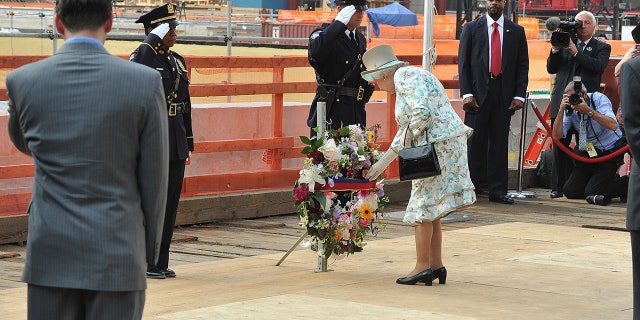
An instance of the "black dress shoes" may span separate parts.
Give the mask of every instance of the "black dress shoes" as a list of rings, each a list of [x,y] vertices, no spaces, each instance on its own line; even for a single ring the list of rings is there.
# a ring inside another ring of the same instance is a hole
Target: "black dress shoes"
[[[558,191],[551,191],[550,196],[550,198],[560,198],[564,196],[562,192]]]
[[[398,278],[396,281],[397,284],[410,285],[414,285],[418,282],[423,282],[427,285],[425,286],[430,286],[432,285],[433,277],[433,273],[432,269],[429,268],[413,276]]]
[[[495,195],[491,194],[489,197],[489,201],[494,202],[505,204],[514,204],[514,200],[511,198],[505,195]]]
[[[166,275],[160,270],[156,268],[152,268],[152,269],[147,270],[146,275],[147,278],[152,279],[165,279],[166,277]]]
[[[176,273],[172,270],[168,268],[160,271],[167,278],[171,278],[176,277]]]
[[[434,270],[433,271],[433,279],[438,279],[439,284],[446,284],[447,271],[445,267],[444,266],[438,269]]]

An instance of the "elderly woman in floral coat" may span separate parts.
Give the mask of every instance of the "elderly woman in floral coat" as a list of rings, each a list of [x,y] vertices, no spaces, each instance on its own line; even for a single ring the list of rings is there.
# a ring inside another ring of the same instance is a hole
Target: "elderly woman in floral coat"
[[[385,169],[397,156],[397,152],[406,147],[433,143],[441,166],[441,175],[413,180],[411,194],[404,218],[404,222],[415,225],[416,261],[415,267],[407,276],[397,279],[396,283],[412,285],[422,281],[429,286],[436,277],[440,284],[445,284],[447,274],[441,255],[442,239],[441,218],[458,209],[475,203],[476,199],[473,183],[470,178],[467,160],[467,139],[472,133],[472,129],[464,125],[453,109],[442,85],[433,74],[421,68],[408,66],[406,62],[398,61],[391,47],[386,44],[370,49],[363,57],[363,61],[368,70],[362,73],[363,78],[373,83],[382,90],[396,94],[395,114],[398,130],[389,148],[371,168],[366,178],[370,180],[378,178]]]

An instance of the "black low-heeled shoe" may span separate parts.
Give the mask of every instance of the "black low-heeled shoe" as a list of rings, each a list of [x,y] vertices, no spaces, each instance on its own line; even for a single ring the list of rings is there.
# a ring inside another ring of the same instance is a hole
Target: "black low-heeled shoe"
[[[447,272],[446,268],[444,266],[438,269],[434,270],[433,271],[433,279],[438,279],[438,283],[441,284],[446,284]]]
[[[396,281],[397,284],[410,285],[414,285],[418,282],[424,282],[427,286],[431,286],[432,285],[433,275],[433,271],[429,268],[413,276],[404,277],[402,278],[398,278]]]

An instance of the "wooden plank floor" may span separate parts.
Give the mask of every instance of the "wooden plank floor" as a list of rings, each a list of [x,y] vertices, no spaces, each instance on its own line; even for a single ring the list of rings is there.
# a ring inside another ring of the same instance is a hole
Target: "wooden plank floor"
[[[631,318],[631,269],[628,233],[624,231],[626,206],[617,200],[607,207],[586,204],[583,200],[550,199],[548,190],[535,189],[537,198],[517,200],[515,205],[494,204],[481,197],[476,204],[451,216],[444,224],[444,260],[451,274],[447,286],[433,286],[433,293],[420,289],[421,298],[413,296],[416,289],[396,285],[393,281],[413,268],[413,228],[399,221],[406,203],[395,203],[387,207],[387,228],[370,241],[364,252],[331,262],[333,272],[316,274],[310,271],[315,268],[314,252],[300,247],[277,268],[272,267],[302,234],[296,214],[246,220],[233,220],[176,228],[169,265],[179,274],[176,279],[150,280],[144,319],[273,319],[290,318],[321,319],[315,312],[324,312],[323,304],[336,305],[336,291],[355,296],[344,299],[342,309],[363,308],[355,319],[383,319],[375,316],[384,314],[386,319],[403,319],[417,316],[440,319],[602,319],[604,314],[615,312],[609,319]],[[19,281],[25,248],[22,244],[0,245],[0,308],[16,318],[24,318],[26,307],[25,284]],[[606,296],[611,303],[598,303]],[[167,306],[158,301],[172,300]],[[483,275],[482,267],[492,271]]]

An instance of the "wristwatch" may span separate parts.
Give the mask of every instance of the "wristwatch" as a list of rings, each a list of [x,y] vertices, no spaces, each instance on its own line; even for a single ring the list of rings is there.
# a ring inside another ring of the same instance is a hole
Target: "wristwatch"
[[[592,117],[594,114],[594,110],[591,110],[586,114],[590,117]]]

